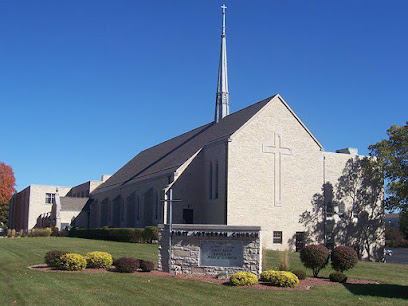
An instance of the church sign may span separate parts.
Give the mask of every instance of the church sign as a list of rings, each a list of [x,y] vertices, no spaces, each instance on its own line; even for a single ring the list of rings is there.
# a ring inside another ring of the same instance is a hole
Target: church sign
[[[174,224],[171,233],[168,225],[159,225],[159,270],[172,273],[176,271],[186,274],[192,273],[218,275],[230,275],[239,271],[249,271],[259,275],[261,271],[261,258],[262,252],[261,244],[260,227],[254,226],[201,225],[187,224]]]
[[[208,266],[243,267],[243,245],[242,241],[201,241],[200,250],[200,266]]]

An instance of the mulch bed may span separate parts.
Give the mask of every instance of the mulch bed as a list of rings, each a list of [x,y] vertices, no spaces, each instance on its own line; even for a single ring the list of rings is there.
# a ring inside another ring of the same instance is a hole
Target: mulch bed
[[[265,290],[308,290],[314,286],[318,286],[339,285],[339,283],[333,282],[326,278],[312,278],[308,277],[304,280],[300,280],[299,285],[295,288],[287,288],[272,286],[267,283],[259,282],[258,284],[251,286],[243,286],[238,288],[249,288]],[[154,270],[150,272],[135,272],[131,274],[142,275],[157,277],[170,277],[182,279],[189,279],[226,286],[231,286],[228,280],[224,279],[218,279],[210,275],[186,274],[180,274],[176,276],[170,273]],[[49,267],[45,263],[28,267],[30,270],[47,272],[66,273],[93,274],[114,273],[115,269],[112,265],[108,270],[103,269],[90,269],[88,268],[82,271],[71,271],[61,270]],[[348,279],[347,284],[380,284],[380,283],[373,281],[358,279]]]

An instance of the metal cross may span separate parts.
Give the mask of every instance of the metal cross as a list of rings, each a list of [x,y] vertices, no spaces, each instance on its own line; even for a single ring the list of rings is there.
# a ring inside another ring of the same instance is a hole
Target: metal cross
[[[161,202],[169,203],[169,260],[168,264],[169,268],[169,272],[171,272],[171,257],[172,239],[172,206],[173,202],[181,202],[181,200],[173,200],[173,190],[171,189],[169,189],[169,199],[161,200]]]

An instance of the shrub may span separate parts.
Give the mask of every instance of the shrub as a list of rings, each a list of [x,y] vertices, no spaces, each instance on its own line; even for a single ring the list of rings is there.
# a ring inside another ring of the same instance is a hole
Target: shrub
[[[278,271],[268,270],[270,271],[265,271],[261,273],[261,275],[260,280],[264,282],[268,282],[272,284],[273,285],[281,287],[287,287],[294,288],[298,286],[299,282],[299,281],[298,277],[294,274],[290,272],[284,271]]]
[[[150,243],[154,240],[158,240],[158,228],[153,226],[146,226],[143,231],[142,236],[145,242],[149,242]]]
[[[329,257],[329,250],[325,246],[321,245],[308,245],[303,248],[300,252],[300,258],[304,266],[313,270],[314,277],[317,277],[319,271],[327,265]]]
[[[140,267],[143,273],[144,272],[149,272],[154,269],[154,263],[152,261],[144,260],[139,260],[140,262]]]
[[[60,268],[64,267],[63,266],[63,263],[61,259],[62,256],[69,253],[70,252],[64,251],[54,250],[46,253],[44,260],[47,265],[51,267]]]
[[[230,277],[230,283],[235,286],[251,286],[257,283],[258,281],[256,275],[250,272],[237,272]]]
[[[116,272],[127,273],[131,273],[137,271],[137,270],[140,266],[140,262],[138,259],[127,257],[122,257],[116,260],[115,261]]]
[[[50,236],[52,232],[51,228],[33,228],[28,235],[30,237],[48,237]]]
[[[332,268],[338,271],[342,272],[352,268],[358,263],[358,258],[357,254],[352,248],[345,246],[341,246],[334,248],[334,249],[331,254],[331,262]]]
[[[105,269],[112,265],[113,261],[112,257],[109,253],[103,252],[90,252],[85,255],[85,256],[87,263],[87,267],[92,268],[103,268]]]
[[[132,242],[136,243],[145,242],[143,235],[144,230],[140,228],[111,228],[105,227],[103,228],[93,228],[89,229],[85,228],[71,228],[68,235],[71,237],[102,240],[106,240],[124,242]]]
[[[302,269],[294,269],[296,270],[291,270],[293,271],[291,272],[297,276],[299,280],[303,280],[307,277],[306,275],[306,271]]]
[[[72,253],[69,253],[62,256],[61,255],[62,266],[65,270],[72,271],[81,271],[85,269],[87,265],[87,263],[85,257],[81,255]]]
[[[59,228],[54,226],[54,227],[51,228],[51,236],[57,237],[61,235],[60,234]]]
[[[330,281],[334,282],[345,283],[347,280],[347,278],[343,273],[339,272],[334,272],[329,275],[329,277]]]
[[[290,269],[289,263],[288,252],[287,250],[283,251],[279,251],[279,268],[278,266],[279,271],[289,271]]]

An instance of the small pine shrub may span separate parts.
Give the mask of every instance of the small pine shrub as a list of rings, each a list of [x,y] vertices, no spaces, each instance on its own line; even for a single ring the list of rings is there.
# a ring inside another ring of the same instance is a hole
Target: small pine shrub
[[[129,257],[122,257],[120,258],[115,260],[115,263],[116,271],[122,273],[132,273],[136,271],[140,266],[140,261],[137,259]]]
[[[303,280],[306,279],[307,275],[306,276],[306,271],[302,269],[294,269],[296,270],[292,270],[292,273],[296,275],[297,276],[299,280]]]
[[[145,260],[141,260],[140,263],[140,267],[143,273],[144,272],[149,272],[154,269],[154,263],[151,261]]]
[[[281,271],[289,271],[290,269],[289,263],[288,252],[287,250],[283,251],[279,251],[279,265],[278,270]]]
[[[251,286],[257,283],[258,281],[256,275],[250,272],[237,272],[230,277],[230,283],[235,286]]]
[[[331,254],[331,263],[332,267],[334,270],[342,272],[350,269],[354,267],[358,262],[358,257],[356,252],[352,248],[345,246],[341,246],[334,248],[334,249]]]
[[[270,271],[265,271],[261,273],[261,275],[260,280],[264,282],[268,282],[275,286],[284,287],[296,288],[298,286],[299,282],[299,281],[298,277],[294,274],[290,272],[284,271],[276,271],[268,270]]]
[[[330,281],[334,282],[345,283],[347,280],[347,278],[343,273],[339,272],[334,272],[329,275],[329,277]]]
[[[87,262],[84,256],[77,254],[71,253],[69,253],[62,256],[61,257],[63,269],[70,271],[80,271],[85,270],[86,266],[87,266]]]
[[[105,252],[90,252],[85,255],[85,256],[87,263],[87,267],[92,268],[101,268],[105,269],[112,265],[113,261],[112,257],[109,253]]]
[[[70,252],[64,251],[54,250],[46,253],[44,260],[46,264],[50,267],[58,268],[62,268],[63,267],[63,263],[61,259],[62,256],[69,253]]]
[[[329,250],[325,246],[321,245],[308,245],[303,248],[300,252],[300,258],[304,266],[313,270],[314,277],[318,276],[319,271],[327,265],[329,258]]]

